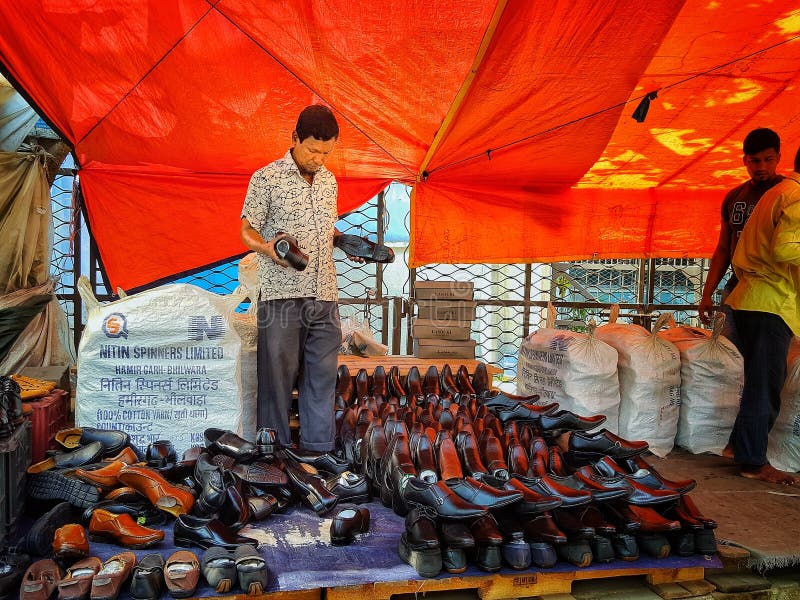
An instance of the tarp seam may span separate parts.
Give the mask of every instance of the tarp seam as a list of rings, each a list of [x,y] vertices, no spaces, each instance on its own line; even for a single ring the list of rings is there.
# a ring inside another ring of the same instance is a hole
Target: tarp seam
[[[266,54],[304,86],[317,96],[327,103],[329,107],[374,145],[388,156],[393,161],[397,164],[413,178],[416,177],[415,173],[350,119],[344,112],[340,110],[321,93],[302,78],[271,52],[262,44],[256,38],[251,35],[231,17],[215,5],[214,9],[227,20]]]
[[[535,133],[481,152],[440,166],[428,171],[429,175],[454,166],[486,156],[490,159],[491,153],[495,153],[506,148],[524,143],[540,136],[594,117],[634,102],[640,101],[654,92],[658,92],[678,86],[697,78],[707,75],[712,72],[750,58],[791,42],[800,39],[800,34],[782,41],[716,66],[678,81],[647,92],[641,95],[557,125]]]
[[[189,28],[184,33],[140,78],[107,112],[104,116],[99,119],[80,139],[76,141],[75,147],[85,140],[127,99],[129,95],[135,91],[139,86],[176,48],[208,15],[214,9],[214,5],[210,5],[207,11]]]

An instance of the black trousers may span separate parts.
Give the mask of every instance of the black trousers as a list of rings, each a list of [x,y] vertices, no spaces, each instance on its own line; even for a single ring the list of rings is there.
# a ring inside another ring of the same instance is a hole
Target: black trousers
[[[334,404],[338,362],[337,357],[341,341],[341,330],[337,302],[318,301],[312,298],[289,299],[264,301],[258,303],[258,395],[257,416],[258,426],[276,429],[280,443],[287,445],[292,443],[289,425],[289,414],[293,388],[297,386],[300,423],[300,447],[314,451],[329,451],[335,448]]]
[[[767,462],[768,435],[776,420],[780,409],[780,394],[787,374],[786,363],[792,332],[780,316],[774,314],[755,311],[733,310],[740,347],[744,360],[744,385],[740,407],[730,438],[736,462],[743,465],[764,466]]]

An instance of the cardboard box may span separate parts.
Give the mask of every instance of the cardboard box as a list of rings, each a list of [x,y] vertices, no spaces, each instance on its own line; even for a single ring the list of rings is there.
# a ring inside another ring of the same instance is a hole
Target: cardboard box
[[[412,322],[412,338],[419,339],[464,340],[470,339],[471,329],[471,323],[468,321],[448,321],[430,320],[415,318]]]
[[[476,340],[462,340],[414,339],[414,353],[416,357],[432,359],[437,358],[448,358],[471,359],[475,359],[475,354]]]
[[[414,286],[416,299],[457,300],[472,300],[474,297],[474,283],[463,281],[417,281]]]
[[[477,303],[475,301],[455,300],[420,300],[417,302],[418,308],[417,318],[425,320],[444,321],[471,321],[475,319],[476,307]]]

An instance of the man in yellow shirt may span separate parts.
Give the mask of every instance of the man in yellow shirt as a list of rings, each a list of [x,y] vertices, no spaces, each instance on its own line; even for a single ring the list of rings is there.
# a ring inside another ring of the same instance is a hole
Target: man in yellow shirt
[[[742,231],[731,262],[739,282],[726,300],[732,308],[744,359],[745,379],[740,409],[731,436],[731,444],[736,462],[741,466],[741,475],[769,482],[800,486],[800,476],[775,469],[766,460],[768,436],[780,410],[780,393],[786,377],[786,362],[789,345],[793,335],[800,335],[800,307],[798,303],[800,291],[800,149],[794,160],[794,171],[762,196]]]

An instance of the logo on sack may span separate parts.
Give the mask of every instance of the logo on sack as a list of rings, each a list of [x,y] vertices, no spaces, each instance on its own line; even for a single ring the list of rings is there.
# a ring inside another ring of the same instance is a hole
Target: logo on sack
[[[110,313],[105,319],[102,325],[103,333],[110,338],[118,338],[123,337],[126,339],[128,338],[127,319],[122,313]]]
[[[224,337],[226,333],[226,327],[222,315],[211,316],[210,323],[205,316],[193,316],[189,318],[188,337],[189,341],[202,341],[205,334],[208,340],[218,339]]]

